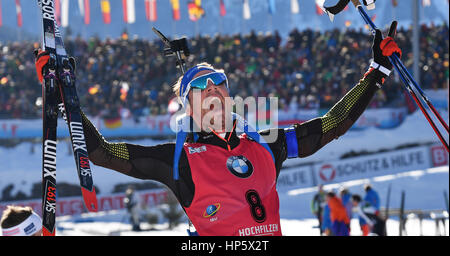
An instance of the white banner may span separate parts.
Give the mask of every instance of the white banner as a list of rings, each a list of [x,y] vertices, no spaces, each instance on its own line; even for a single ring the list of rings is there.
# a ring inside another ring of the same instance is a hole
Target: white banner
[[[449,165],[449,155],[448,153],[442,144],[435,144],[430,147],[430,151],[432,166],[435,167]]]
[[[415,170],[425,169],[433,166],[430,160],[429,148],[425,146],[415,148],[377,154],[346,159],[325,163],[317,164],[314,166],[316,179],[318,183],[323,184],[337,183],[351,180],[367,178],[386,175]]]
[[[312,174],[313,168],[312,170],[313,165],[305,165],[307,166],[294,167],[283,169],[280,173],[277,182],[277,190],[280,191],[292,189],[310,187],[314,186],[314,183]]]

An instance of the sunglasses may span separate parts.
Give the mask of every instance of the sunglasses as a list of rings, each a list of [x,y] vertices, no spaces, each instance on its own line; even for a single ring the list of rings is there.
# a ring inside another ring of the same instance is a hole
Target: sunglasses
[[[208,85],[208,81],[210,81],[215,85],[220,85],[225,82],[226,87],[228,88],[228,83],[227,78],[225,74],[220,72],[213,72],[203,75],[202,75],[194,79],[188,83],[188,87],[189,89],[194,88],[198,88],[202,90],[206,89],[207,85]]]
[[[224,84],[228,90],[228,82],[227,78],[225,74],[221,72],[213,72],[197,77],[188,83],[183,95],[183,99],[184,99],[188,96],[187,95],[192,88],[197,88],[203,90],[208,86],[208,81],[210,81],[216,86]]]

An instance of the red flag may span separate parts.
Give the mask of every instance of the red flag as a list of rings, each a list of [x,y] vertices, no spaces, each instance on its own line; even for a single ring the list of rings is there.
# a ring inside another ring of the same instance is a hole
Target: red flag
[[[427,6],[431,6],[431,0],[422,0],[422,6],[425,6],[423,7]]]
[[[60,0],[55,0],[54,5],[55,3],[55,16],[57,25],[60,26],[61,24],[61,7]]]
[[[84,0],[84,22],[86,25],[90,24],[90,1],[88,0]]]
[[[192,21],[196,21],[200,19],[204,14],[204,10],[201,6],[201,2],[200,1],[198,1],[193,2],[188,2],[188,9],[189,17]]]
[[[22,11],[21,7],[20,0],[16,0],[15,2],[16,6],[17,21],[17,25],[20,27],[22,27],[23,23],[22,15]]]
[[[0,28],[2,25],[2,13],[1,0],[0,1]]]
[[[220,14],[221,16],[225,16],[226,14],[226,7],[225,9],[224,1],[222,0],[220,0]]]
[[[392,5],[395,7],[398,5],[397,0],[392,0]]]
[[[103,20],[105,24],[109,24],[111,23],[111,19],[110,4],[109,0],[101,0],[101,9],[103,17]]]
[[[323,15],[324,13],[322,9],[320,8],[318,4],[316,4],[316,14],[319,15]]]
[[[173,15],[173,19],[176,20],[180,20],[180,15],[179,4],[179,0],[170,0],[172,7]]]
[[[151,21],[153,22],[157,20],[157,7],[156,0],[145,0],[146,16],[147,20]]]
[[[135,1],[133,0],[122,0],[123,8],[123,13],[124,21],[127,23],[131,24],[135,22]]]

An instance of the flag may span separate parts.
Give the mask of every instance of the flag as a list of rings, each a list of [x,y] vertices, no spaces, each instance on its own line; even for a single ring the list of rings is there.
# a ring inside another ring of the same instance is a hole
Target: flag
[[[123,10],[123,15],[125,23],[131,24],[134,23],[136,19],[135,14],[135,1],[133,0],[122,0]]]
[[[21,7],[20,0],[16,0],[15,3],[16,7],[17,21],[17,25],[20,27],[22,27],[23,23],[22,15],[22,11]]]
[[[2,25],[2,13],[1,0],[0,1],[0,28]]]
[[[269,13],[273,15],[275,12],[276,11],[275,0],[268,0],[269,9]]]
[[[291,0],[291,13],[294,14],[298,14],[299,12],[299,7],[298,0]]]
[[[121,117],[119,116],[120,117],[106,119],[105,117],[104,121],[103,119],[105,127],[109,129],[114,129],[118,128],[122,126]]]
[[[86,25],[90,24],[90,1],[88,0],[84,0],[83,5],[84,22]]]
[[[153,22],[157,20],[157,7],[156,0],[145,0],[146,16],[147,20],[148,20]]]
[[[220,2],[220,14],[221,16],[225,16],[226,14],[226,10],[224,2],[224,0],[219,0]]]
[[[103,18],[103,22],[106,24],[110,24],[111,22],[111,9],[109,0],[101,0],[101,10]]]
[[[397,0],[392,0],[392,3],[393,7],[396,7],[398,4]]]
[[[325,0],[315,0],[316,6],[316,14],[319,15],[323,15],[325,12],[324,6]]]
[[[426,7],[427,6],[431,6],[431,0],[422,0],[422,6]]]
[[[81,17],[82,16],[84,16],[84,0],[78,0],[78,5]]]
[[[243,18],[247,20],[251,18],[250,6],[249,5],[249,0],[243,0]]]
[[[201,6],[201,0],[196,0],[196,1],[188,3],[188,9],[189,17],[192,21],[196,21],[201,18],[204,14],[204,10]]]
[[[54,5],[55,13],[55,19],[58,26],[62,25],[61,24],[61,19],[60,21],[61,15],[61,5],[60,0],[55,0],[54,3],[55,7]]]
[[[325,13],[323,11],[317,3],[316,6],[316,14],[318,15],[322,15]]]
[[[61,0],[61,26],[63,27],[67,27],[69,23],[69,0]]]
[[[171,2],[173,15],[173,19],[176,20],[180,20],[180,15],[179,4],[179,0],[170,0]]]

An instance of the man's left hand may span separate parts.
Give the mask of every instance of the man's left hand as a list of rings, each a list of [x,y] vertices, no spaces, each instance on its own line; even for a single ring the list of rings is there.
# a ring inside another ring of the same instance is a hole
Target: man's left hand
[[[382,33],[378,28],[376,31],[372,47],[374,63],[373,63],[372,67],[381,71],[387,75],[389,75],[390,69],[391,71],[393,67],[388,57],[395,53],[400,59],[402,52],[394,40],[397,28],[397,21],[393,21],[391,24],[388,35],[384,40],[382,37]],[[389,69],[389,72],[385,71]]]

